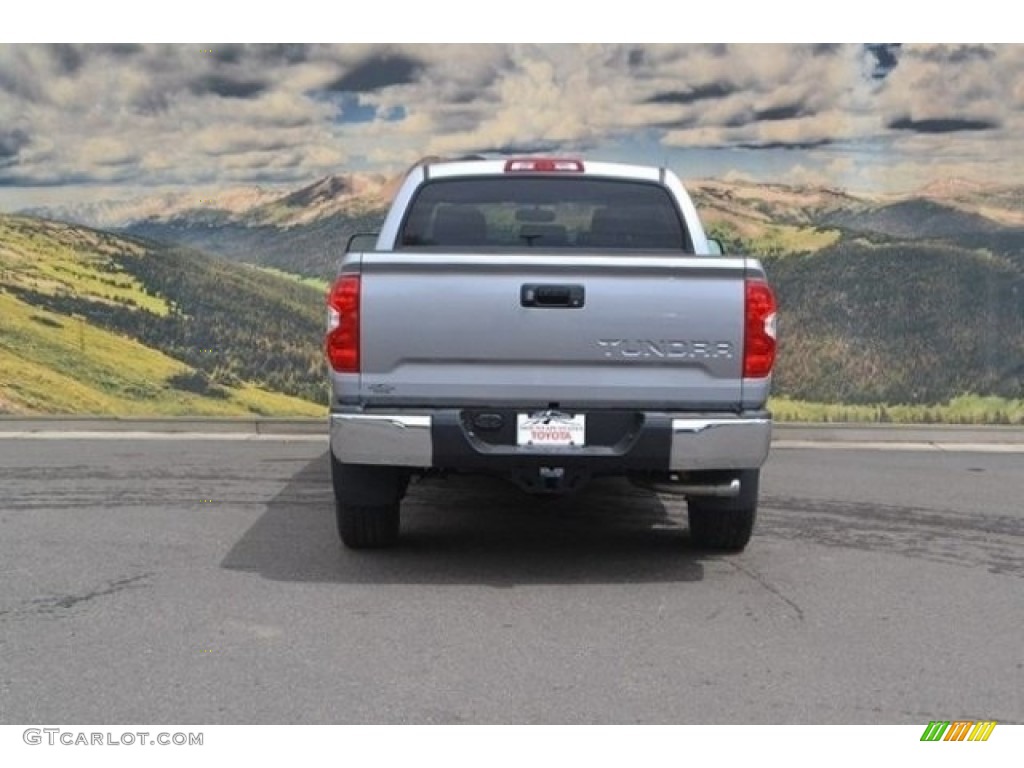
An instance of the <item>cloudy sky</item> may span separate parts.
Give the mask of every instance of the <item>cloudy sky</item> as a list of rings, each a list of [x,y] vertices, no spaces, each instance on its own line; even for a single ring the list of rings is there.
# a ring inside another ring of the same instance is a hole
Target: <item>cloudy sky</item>
[[[738,177],[790,183],[817,183],[866,191],[905,191],[935,179],[958,177],[1015,184],[1024,178],[1024,45],[704,45],[606,44],[72,45],[0,44],[0,209],[151,193],[166,188],[212,189],[248,185],[296,187],[328,174],[355,171],[393,172],[428,154],[456,155],[481,152],[578,154],[603,159],[667,164],[686,177]]]

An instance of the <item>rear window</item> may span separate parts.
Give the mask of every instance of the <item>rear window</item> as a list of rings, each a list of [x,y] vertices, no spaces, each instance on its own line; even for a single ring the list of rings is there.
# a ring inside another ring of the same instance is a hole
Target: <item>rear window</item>
[[[431,247],[617,249],[666,250],[692,252],[692,246],[675,203],[668,189],[653,183],[591,178],[527,177],[503,176],[437,180],[423,184],[412,202],[398,241],[401,248]]]

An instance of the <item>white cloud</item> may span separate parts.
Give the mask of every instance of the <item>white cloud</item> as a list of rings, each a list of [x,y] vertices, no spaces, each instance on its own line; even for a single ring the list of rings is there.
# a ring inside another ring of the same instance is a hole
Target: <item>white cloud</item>
[[[135,162],[139,160],[138,152],[133,148],[124,142],[114,138],[101,136],[87,139],[81,147],[81,156],[88,163],[99,165],[122,165]]]
[[[861,47],[656,45],[333,45],[297,47],[148,45],[139,50],[0,45],[0,189],[7,202],[25,185],[114,181],[137,186],[302,182],[350,168],[395,170],[426,154],[456,154],[506,147],[592,152],[612,157],[642,150],[649,155],[709,148],[757,148],[719,162],[719,170],[796,178],[813,174],[889,185],[925,174],[1013,178],[1021,173],[1024,97],[1024,47],[905,46],[887,77],[873,77],[872,55]]]

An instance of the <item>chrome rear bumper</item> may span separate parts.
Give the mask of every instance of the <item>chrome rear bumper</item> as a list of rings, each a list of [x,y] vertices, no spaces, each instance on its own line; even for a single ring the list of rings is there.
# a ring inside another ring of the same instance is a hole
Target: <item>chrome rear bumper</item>
[[[650,430],[664,435],[665,430],[670,430],[670,439],[661,442],[669,447],[668,454],[650,469],[671,471],[749,469],[760,467],[767,458],[771,439],[771,417],[765,411],[736,416],[729,415],[681,416],[669,413],[646,413],[644,431]],[[434,437],[435,417],[428,411],[382,413],[336,413],[331,415],[331,449],[337,459],[345,463],[402,466],[425,468],[434,467]],[[585,457],[568,448],[563,456],[585,461]],[[553,463],[557,455],[549,451],[544,454],[547,463]]]
[[[669,462],[669,470],[694,470],[749,469],[760,467],[767,458],[771,440],[771,418],[766,414],[762,416],[729,418],[723,417],[695,418],[672,418],[672,446]]]
[[[427,414],[332,414],[330,430],[331,449],[337,459],[342,462],[356,464],[376,464],[427,468],[432,466],[431,416]]]

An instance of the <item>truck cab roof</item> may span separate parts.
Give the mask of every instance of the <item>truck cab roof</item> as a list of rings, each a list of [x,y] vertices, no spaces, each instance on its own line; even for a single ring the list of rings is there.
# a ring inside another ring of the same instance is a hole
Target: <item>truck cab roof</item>
[[[663,182],[668,172],[665,168],[653,166],[595,161],[579,158],[532,156],[489,159],[455,159],[429,158],[416,165],[413,170],[422,169],[423,178],[436,178],[460,176],[484,176],[510,174],[562,175],[567,174],[646,181]]]

